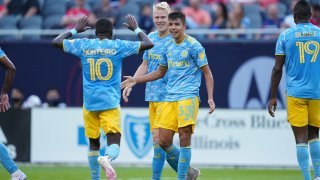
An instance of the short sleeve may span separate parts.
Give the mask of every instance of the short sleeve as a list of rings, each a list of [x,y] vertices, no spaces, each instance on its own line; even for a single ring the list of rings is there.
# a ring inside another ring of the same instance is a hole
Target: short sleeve
[[[73,54],[74,55],[79,56],[81,52],[81,48],[83,43],[83,40],[82,39],[78,39],[68,40],[66,38],[63,42],[63,50],[67,53]]]
[[[6,55],[2,49],[0,47],[0,58],[5,57],[3,56],[7,56]]]
[[[201,44],[199,43],[197,43],[193,45],[192,52],[191,52],[193,60],[196,62],[197,66],[201,68],[202,67],[208,64],[208,61],[206,55],[205,50]]]
[[[149,61],[148,56],[148,50],[145,50],[143,54],[143,60]]]
[[[159,59],[161,59],[159,63],[159,65],[166,67],[168,67],[167,53],[166,49],[168,48],[164,48],[163,50],[164,51],[159,54],[161,54],[161,58]]]
[[[134,54],[138,54],[139,52],[140,47],[141,43],[140,41],[131,41],[121,40],[120,43],[119,47],[121,54],[122,58],[124,58],[130,56]]]
[[[278,38],[276,45],[275,55],[285,55],[284,39],[285,35],[284,37],[284,34],[280,34],[280,36]]]

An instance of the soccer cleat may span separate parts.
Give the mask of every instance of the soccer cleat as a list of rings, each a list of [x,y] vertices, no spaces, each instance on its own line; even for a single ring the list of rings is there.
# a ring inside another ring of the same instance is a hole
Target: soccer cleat
[[[200,170],[196,168],[190,167],[189,167],[187,175],[186,180],[196,180],[201,174]]]
[[[99,156],[98,159],[98,161],[101,166],[104,170],[106,175],[108,178],[108,180],[117,180],[116,172],[115,171],[111,165],[109,160],[108,160],[106,156]]]
[[[11,180],[27,180],[27,178],[25,174],[23,173],[22,173],[17,176],[12,176]]]

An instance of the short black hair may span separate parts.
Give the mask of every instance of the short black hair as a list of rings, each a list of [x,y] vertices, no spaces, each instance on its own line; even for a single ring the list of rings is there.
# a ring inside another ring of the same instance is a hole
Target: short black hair
[[[186,18],[184,13],[180,11],[176,11],[178,12],[173,12],[169,14],[168,19],[170,20],[174,20],[181,19],[182,23],[185,24],[186,24]]]
[[[311,13],[311,7],[309,3],[305,0],[301,0],[299,1],[295,4],[293,11],[294,17],[294,18],[298,20],[308,20],[310,19],[312,14]]]
[[[95,27],[96,29],[96,34],[98,37],[99,33],[101,35],[111,35],[112,37],[113,28],[113,24],[111,20],[107,18],[100,18],[96,23]]]

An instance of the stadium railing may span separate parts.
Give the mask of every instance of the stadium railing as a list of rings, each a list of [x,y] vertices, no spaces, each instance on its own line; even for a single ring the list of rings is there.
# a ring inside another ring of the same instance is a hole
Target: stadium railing
[[[188,29],[186,33],[204,40],[212,39],[216,40],[235,39],[248,39],[252,40],[267,39],[275,39],[281,32],[286,29],[280,29],[276,28],[272,29],[268,28],[269,29],[212,29]],[[62,33],[68,31],[64,29],[52,29],[48,30],[38,29],[32,30],[34,29],[25,29],[21,30],[15,29],[5,29],[0,31],[0,41],[2,37],[11,36],[15,40],[21,40],[27,36],[39,36],[43,37],[48,36],[56,36]],[[119,37],[120,36],[135,36],[134,33],[126,29],[114,29],[114,35]],[[87,32],[81,33],[81,36],[94,36],[94,30],[88,30]]]

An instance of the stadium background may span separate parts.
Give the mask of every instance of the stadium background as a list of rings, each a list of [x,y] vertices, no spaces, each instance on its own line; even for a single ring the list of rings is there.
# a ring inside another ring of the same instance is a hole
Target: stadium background
[[[290,0],[203,0],[200,7],[211,15],[211,23],[200,28],[188,27],[188,33],[197,38],[205,48],[215,81],[215,100],[217,108],[213,115],[207,117],[206,90],[204,82],[200,89],[201,102],[197,128],[193,141],[193,165],[202,167],[203,171],[202,179],[297,179],[301,178],[297,168],[294,149],[294,140],[289,126],[286,122],[284,76],[281,82],[278,94],[278,111],[275,120],[268,115],[266,108],[270,93],[271,73],[274,62],[275,37],[286,28],[285,20],[290,14]],[[64,15],[78,3],[72,0],[37,0],[38,12],[27,19],[21,14],[9,14],[0,18],[0,46],[17,67],[17,72],[13,88],[20,88],[24,94],[24,101],[29,103],[22,109],[12,109],[8,112],[0,114],[0,139],[9,149],[16,162],[22,162],[21,166],[32,179],[51,179],[40,177],[44,172],[57,179],[89,179],[89,168],[83,168],[86,164],[87,141],[84,137],[81,111],[82,99],[82,77],[79,59],[52,47],[49,41],[56,35],[67,30],[61,23]],[[148,105],[144,100],[144,85],[139,85],[134,90],[128,103],[121,102],[123,134],[121,154],[116,163],[122,179],[149,177],[151,171],[149,167],[152,155],[150,134],[148,130]],[[143,8],[156,2],[149,0],[109,1],[114,12],[113,17],[115,21],[115,38],[136,40],[134,33],[125,30],[120,26],[123,16],[128,13],[134,14],[142,26],[150,29],[150,17],[145,17]],[[244,9],[244,17],[251,22],[233,29],[214,27],[216,16],[216,7],[218,2],[223,2],[231,15],[234,4],[240,2]],[[67,108],[44,108],[41,104],[46,102],[46,90],[52,86],[59,90],[62,102],[66,102]],[[142,54],[125,59],[123,66],[123,75],[132,75],[141,62]],[[103,2],[99,0],[86,0],[85,6],[91,14]],[[169,1],[173,8],[182,10],[190,5],[188,0]],[[272,22],[268,16],[268,7],[276,5],[278,11],[277,18]],[[95,37],[92,30],[77,37]],[[170,178],[174,177],[173,171],[166,169],[165,177]],[[9,176],[0,168],[0,180]],[[0,0],[0,12],[2,11],[6,1]],[[27,99],[32,95],[38,96],[42,102],[34,99]],[[0,83],[3,83],[4,71],[0,72]],[[311,1],[314,7],[319,6],[318,1]],[[136,172],[131,174],[130,169]],[[103,143],[102,150],[106,147]]]

